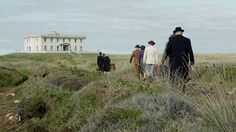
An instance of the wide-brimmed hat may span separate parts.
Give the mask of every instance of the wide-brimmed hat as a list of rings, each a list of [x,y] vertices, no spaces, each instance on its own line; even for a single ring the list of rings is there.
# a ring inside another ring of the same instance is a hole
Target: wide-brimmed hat
[[[140,46],[138,45],[136,45],[135,48],[140,48]]]
[[[151,40],[147,43],[151,45],[155,45],[155,42],[152,40]]]
[[[184,30],[180,27],[176,27],[174,31],[172,32],[175,33],[179,31],[184,32]]]

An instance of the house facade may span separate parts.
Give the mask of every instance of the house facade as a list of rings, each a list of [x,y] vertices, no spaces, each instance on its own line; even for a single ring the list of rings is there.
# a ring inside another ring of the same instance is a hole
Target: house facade
[[[24,51],[27,52],[83,52],[84,50],[84,48],[86,37],[81,35],[63,35],[58,33],[54,31],[53,31],[48,34],[36,35],[34,35],[28,36],[24,38]]]

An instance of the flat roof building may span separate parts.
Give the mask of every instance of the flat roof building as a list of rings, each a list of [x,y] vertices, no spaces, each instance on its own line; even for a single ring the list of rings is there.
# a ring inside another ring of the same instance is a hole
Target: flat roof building
[[[53,31],[48,34],[36,35],[26,36],[24,39],[24,51],[27,52],[83,52],[86,38],[86,36],[80,35],[63,35],[54,31]]]

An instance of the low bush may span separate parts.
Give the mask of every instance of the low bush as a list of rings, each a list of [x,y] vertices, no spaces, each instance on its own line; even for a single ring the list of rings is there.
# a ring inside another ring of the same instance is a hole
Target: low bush
[[[14,69],[9,69],[4,67],[0,67],[0,88],[3,87],[12,87],[20,85],[22,83],[28,79],[28,77],[20,73]]]
[[[20,114],[28,119],[35,117],[42,118],[46,112],[47,110],[46,106],[46,102],[44,101],[42,97],[40,97],[34,96],[36,97],[32,97],[28,99],[23,100],[20,105],[20,110],[21,108]]]

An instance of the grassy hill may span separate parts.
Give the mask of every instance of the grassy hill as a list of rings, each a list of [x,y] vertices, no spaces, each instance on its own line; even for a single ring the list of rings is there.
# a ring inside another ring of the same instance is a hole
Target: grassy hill
[[[136,79],[127,55],[111,55],[112,63],[116,64],[117,70],[108,74],[103,74],[96,71],[96,54],[12,54],[0,56],[0,131],[37,131],[41,132],[50,131],[64,132],[65,131],[236,131],[236,114],[235,103],[236,94],[233,89],[236,88],[236,55],[197,55],[197,63],[195,67],[194,78],[187,85],[186,94],[181,93],[178,89],[170,89],[167,77],[161,77],[156,81],[152,82],[146,81],[140,81]],[[12,116],[13,120],[8,119]],[[15,119],[19,120],[14,123]]]

